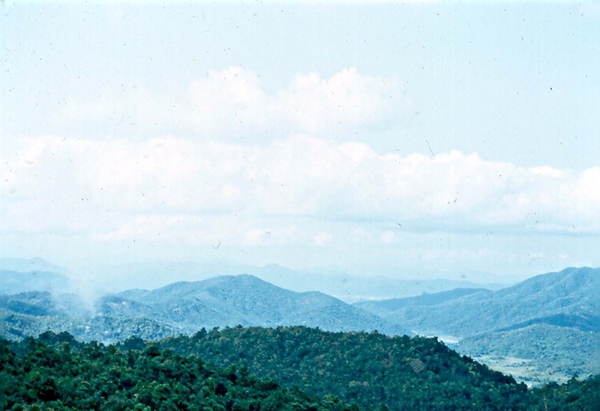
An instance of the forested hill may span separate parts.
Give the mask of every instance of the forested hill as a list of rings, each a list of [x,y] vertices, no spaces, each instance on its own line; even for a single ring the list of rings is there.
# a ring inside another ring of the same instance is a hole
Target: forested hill
[[[548,397],[546,391],[528,391],[524,384],[516,383],[513,378],[491,370],[467,357],[462,357],[434,338],[400,336],[392,337],[377,333],[335,333],[302,327],[276,328],[244,328],[239,327],[220,330],[202,331],[191,337],[169,338],[161,341],[159,347],[169,349],[182,355],[194,355],[211,360],[220,366],[244,366],[261,377],[273,378],[286,387],[296,385],[309,394],[320,396],[333,393],[348,402],[355,402],[365,408],[375,408],[385,404],[390,410],[437,410],[460,409],[493,410],[515,410],[540,409],[542,395]],[[140,339],[131,339],[121,344],[122,348],[135,347],[144,348]],[[564,396],[557,396],[549,409],[565,409]],[[570,400],[580,405],[598,399],[583,398],[573,395]],[[564,392],[581,389],[574,380],[570,385],[560,387]],[[578,409],[597,409],[588,405]],[[586,384],[598,384],[597,378]]]
[[[183,330],[196,332],[202,327],[210,328],[236,325],[253,326],[303,325],[337,331],[377,330],[391,335],[412,334],[410,331],[395,323],[386,321],[374,315],[328,295],[318,292],[306,292],[298,293],[278,287],[251,275],[218,276],[204,281],[174,283],[158,289],[149,291],[139,290],[129,290],[103,299],[100,304],[100,309],[104,316],[128,317],[142,313],[146,317],[163,323],[176,324]]]
[[[301,410],[360,411],[359,407],[347,404],[331,395],[320,398],[308,396],[298,389],[285,389],[271,379],[259,379],[251,375],[243,368],[238,371],[235,367],[219,368],[195,356],[184,357],[167,350],[161,352],[153,344],[141,350],[118,351],[114,346],[105,346],[94,342],[86,344],[76,343],[68,333],[58,335],[48,332],[36,340],[30,337],[19,343],[10,343],[0,338],[0,410],[107,410],[116,411],[137,410],[141,411],[158,410],[170,411],[187,410],[248,410]]]
[[[393,320],[425,335],[451,335],[463,338],[472,335],[510,328],[517,324],[533,323],[536,319],[553,318],[558,314],[573,318],[567,325],[576,325],[585,323],[587,327],[598,327],[598,324],[587,324],[591,321],[595,322],[600,308],[600,301],[597,296],[600,291],[600,268],[587,268],[568,268],[559,272],[538,275],[513,286],[492,292],[485,290],[474,292],[468,291],[462,295],[452,292],[429,296],[416,298],[400,300],[387,300],[376,302],[361,303],[357,305],[389,320]],[[582,316],[595,318],[590,320],[574,318]],[[446,298],[450,295],[456,298]]]
[[[300,327],[275,329],[239,328],[199,333],[191,338],[173,338],[157,343],[131,338],[121,344],[105,346],[96,342],[79,343],[68,333],[44,333],[37,339],[28,337],[17,343],[0,339],[0,409],[15,410],[199,410],[240,411],[293,410],[319,411],[402,410],[590,410],[597,410],[600,403],[600,378],[596,377],[583,381],[574,379],[562,386],[552,384],[537,390],[529,390],[514,380],[449,350],[434,339],[399,337],[390,338],[376,333],[331,333]],[[254,368],[264,377],[252,375]]]

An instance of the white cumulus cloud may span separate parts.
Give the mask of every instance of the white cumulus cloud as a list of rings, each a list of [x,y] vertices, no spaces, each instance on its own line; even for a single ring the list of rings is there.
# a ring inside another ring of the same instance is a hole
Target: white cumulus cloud
[[[0,172],[2,176],[0,208],[4,233],[75,233],[105,240],[139,238],[213,244],[223,241],[250,245],[285,242],[325,245],[331,240],[329,232],[318,228],[319,223],[350,222],[357,226],[382,226],[378,236],[385,245],[394,241],[391,227],[412,232],[507,232],[567,234],[600,234],[600,185],[600,168],[590,168],[580,173],[550,168],[524,168],[511,163],[488,162],[477,155],[453,151],[432,157],[421,155],[378,154],[363,143],[337,143],[299,135],[262,145],[245,145],[166,137],[137,142],[120,140],[91,141],[44,136],[22,140],[18,150],[3,155]]]
[[[137,86],[123,90],[115,95],[108,93],[90,101],[72,101],[56,116],[56,120],[72,124],[73,122],[97,128],[110,126],[105,132],[112,134],[131,126],[146,132],[154,130],[177,129],[183,128],[197,136],[237,142],[266,141],[281,133],[308,133],[314,135],[338,136],[361,127],[379,126],[398,120],[412,104],[405,94],[397,78],[378,78],[362,74],[353,68],[344,69],[328,78],[322,78],[318,73],[298,74],[288,84],[270,93],[266,91],[257,73],[240,67],[230,67],[219,71],[212,71],[190,83],[188,89],[176,94],[183,96],[176,99],[164,98],[148,87]]]

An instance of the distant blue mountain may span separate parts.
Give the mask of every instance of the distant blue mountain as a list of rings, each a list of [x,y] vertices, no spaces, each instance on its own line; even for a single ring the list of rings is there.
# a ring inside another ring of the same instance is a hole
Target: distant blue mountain
[[[522,328],[528,327],[535,324],[545,324],[560,327],[576,328],[584,332],[595,332],[600,333],[600,316],[589,314],[568,314],[561,313],[542,317],[538,317],[524,322],[514,324],[508,327],[498,329],[494,331],[500,332],[516,330]]]
[[[279,287],[298,292],[319,291],[350,303],[363,300],[417,296],[423,293],[433,293],[460,288],[482,288],[495,290],[507,286],[506,284],[485,284],[459,279],[399,279],[382,276],[371,276],[367,277],[349,274],[338,271],[298,271],[276,264],[269,264],[262,267],[243,265],[215,264],[201,264],[190,262],[164,262],[109,265],[94,268],[105,276],[114,280],[107,287],[115,291],[140,287],[140,283],[149,288],[158,288],[177,281],[198,281],[220,276],[229,275],[250,274]],[[412,274],[403,272],[403,278]]]
[[[487,296],[493,292],[491,290],[480,288],[457,288],[452,290],[435,293],[425,293],[421,295],[413,297],[389,299],[378,301],[357,302],[354,305],[372,312],[378,312],[384,314],[398,310],[406,307],[417,306],[432,306],[444,303],[468,295],[476,293],[482,293]]]
[[[397,324],[386,321],[372,314],[320,292],[310,292],[298,293],[280,288],[251,275],[240,275],[236,276],[222,276],[198,282],[177,282],[152,291],[130,290],[103,298],[99,305],[100,313],[111,316],[130,316],[137,313],[146,317],[184,328],[194,329],[241,325],[255,326],[303,325],[331,331],[371,331],[375,330],[392,335],[411,334],[408,330]]]
[[[68,278],[60,273],[44,271],[34,271],[22,272],[7,270],[0,270],[0,294],[14,294],[29,291],[38,291],[61,292],[68,290],[70,283]]]
[[[559,272],[539,275],[510,287],[495,291],[483,290],[458,290],[410,298],[360,303],[356,305],[390,321],[395,321],[420,334],[442,336],[455,343],[452,347],[464,354],[475,356],[494,366],[503,358],[520,358],[528,366],[517,366],[513,369],[501,368],[506,372],[513,372],[524,380],[535,383],[537,373],[554,380],[578,372],[581,376],[600,372],[600,268],[568,268]],[[533,370],[524,374],[525,369]]]
[[[382,319],[370,313],[319,292],[309,292],[299,293],[283,289],[250,275],[216,277],[205,281],[189,282],[177,282],[155,290],[129,290],[100,298],[91,312],[76,296],[62,294],[53,296],[47,292],[30,292],[0,296],[0,307],[6,310],[6,333],[9,338],[21,338],[26,335],[36,335],[47,330],[56,332],[67,331],[82,340],[115,341],[135,335],[150,339],[194,333],[203,328],[234,326],[260,326],[269,327],[299,325],[319,328],[329,331],[376,331],[391,335],[411,335],[410,331],[400,325]]]
[[[396,321],[420,333],[438,335],[452,335],[460,338],[480,333],[502,329],[537,319],[559,315],[575,316],[580,315],[597,316],[600,311],[600,269],[584,268],[568,268],[563,271],[535,276],[516,285],[495,291],[483,291],[473,292],[465,291],[437,294],[410,299],[364,303],[359,306],[391,321]]]
[[[29,259],[11,258],[0,258],[0,270],[14,271],[19,272],[51,272],[64,274],[66,269],[48,262],[41,258],[37,257]]]

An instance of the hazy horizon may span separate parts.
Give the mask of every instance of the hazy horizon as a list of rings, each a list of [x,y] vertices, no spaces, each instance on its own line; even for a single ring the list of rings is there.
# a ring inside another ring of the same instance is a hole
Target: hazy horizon
[[[547,272],[536,272],[526,276],[502,276],[501,281],[491,282],[488,273],[466,272],[460,275],[453,275],[431,272],[411,272],[398,275],[385,275],[388,273],[378,273],[369,276],[334,268],[316,268],[305,270],[297,270],[274,263],[261,266],[215,262],[209,263],[197,263],[189,261],[150,261],[120,264],[111,263],[95,266],[73,268],[55,265],[39,257],[29,259],[9,258],[0,257],[0,269],[25,273],[38,272],[58,273],[71,282],[67,288],[55,288],[54,293],[72,292],[94,300],[107,293],[115,293],[131,289],[157,289],[178,282],[196,282],[223,276],[252,275],[282,288],[297,291],[320,291],[348,302],[418,295],[425,293],[431,294],[457,288],[473,288],[480,287],[492,290],[509,287]],[[562,271],[569,268],[586,268],[584,267],[564,267],[553,272]],[[377,290],[374,295],[368,293]]]

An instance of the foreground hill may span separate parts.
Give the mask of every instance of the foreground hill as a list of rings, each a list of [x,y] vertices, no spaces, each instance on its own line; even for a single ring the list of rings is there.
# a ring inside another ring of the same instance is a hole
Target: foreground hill
[[[391,337],[376,333],[333,333],[302,327],[268,329],[236,327],[208,332],[202,331],[191,337],[168,338],[159,342],[161,349],[170,349],[184,356],[193,355],[208,359],[220,366],[244,366],[259,376],[272,378],[285,386],[298,386],[307,393],[321,396],[331,392],[343,399],[374,410],[383,404],[391,410],[447,410],[451,409],[496,410],[512,410],[541,409],[545,392],[527,390],[526,386],[467,357],[462,357],[434,338],[412,337]],[[590,398],[583,400],[574,394],[570,400],[574,409],[594,409]],[[131,339],[120,345],[122,349],[134,347],[143,350],[144,344],[140,339]],[[560,397],[555,403],[547,403],[549,409],[568,409]]]
[[[201,332],[191,338],[183,337],[156,342],[146,342],[138,338],[131,338],[121,344],[106,346],[96,343],[79,343],[66,333],[44,333],[37,339],[29,338],[17,343],[0,339],[0,409],[15,410],[217,410],[304,410],[308,411],[413,410],[545,410],[549,411],[568,410],[596,411],[600,402],[600,380],[598,376],[582,381],[573,379],[564,385],[551,384],[540,389],[529,390],[525,386],[466,357],[461,357],[434,339],[384,336],[376,333],[330,333],[303,327],[268,329],[245,329],[239,328]],[[260,374],[274,373],[278,378],[254,376],[243,361],[260,366]],[[211,347],[211,356],[198,356],[202,346]]]
[[[390,300],[355,304],[390,321],[396,321],[421,334],[428,335],[449,336],[449,340],[460,340],[456,348],[467,354],[480,357],[516,357],[527,360],[533,360],[539,372],[543,371],[550,378],[550,374],[568,374],[575,372],[584,375],[600,372],[597,356],[600,327],[600,301],[597,297],[600,293],[600,269],[584,268],[569,268],[562,271],[536,276],[511,287],[496,291],[482,290],[461,290],[406,299]],[[555,375],[562,378],[566,375]]]
[[[322,398],[308,396],[299,390],[283,388],[271,379],[260,379],[248,374],[247,370],[237,371],[234,367],[218,368],[196,357],[182,357],[170,351],[159,351],[156,346],[148,346],[141,351],[133,350],[121,352],[113,346],[105,347],[96,343],[82,344],[75,342],[69,334],[56,335],[48,333],[35,340],[30,338],[19,344],[9,344],[6,340],[0,339],[0,409],[15,410],[221,410],[305,410],[358,411],[359,407],[349,405],[330,395]]]

